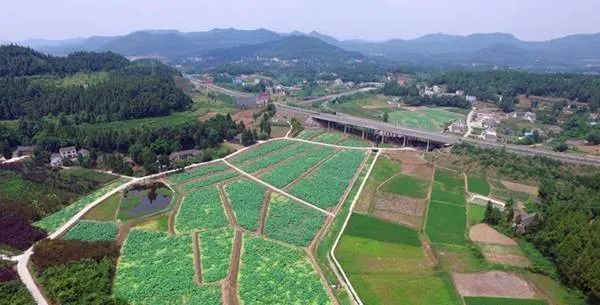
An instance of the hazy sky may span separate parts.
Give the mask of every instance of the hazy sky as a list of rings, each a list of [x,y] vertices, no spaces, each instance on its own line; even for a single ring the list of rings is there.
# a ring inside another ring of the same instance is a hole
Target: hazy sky
[[[299,30],[305,32],[315,30],[341,38],[360,38],[374,40],[394,38],[415,38],[428,33],[468,34],[476,32],[509,32],[524,40],[544,40],[575,33],[591,33],[600,32],[600,0],[369,0],[209,0],[34,0],[0,0],[0,41],[15,41],[33,38],[59,39],[97,35],[125,34],[139,29],[175,29],[183,31],[203,31],[218,27],[223,28],[232,27],[246,29],[265,28],[280,32]]]

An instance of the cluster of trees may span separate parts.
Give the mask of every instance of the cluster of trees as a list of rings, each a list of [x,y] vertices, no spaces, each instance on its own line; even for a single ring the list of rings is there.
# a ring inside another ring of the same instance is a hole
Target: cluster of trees
[[[98,122],[167,115],[174,111],[180,111],[188,109],[192,103],[191,99],[176,86],[171,75],[165,74],[137,74],[138,70],[130,72],[111,73],[107,80],[88,86],[55,86],[27,78],[20,78],[8,77],[0,78],[0,120],[13,120],[25,116],[33,118],[40,118],[47,115],[78,115],[78,120],[86,122]]]
[[[415,97],[420,95],[419,90],[416,86],[402,86],[395,81],[391,82],[387,82],[381,90],[381,94],[382,93],[389,96],[411,96]]]
[[[385,95],[405,97],[404,101],[406,104],[414,106],[432,106],[451,107],[455,107],[467,109],[471,107],[471,103],[467,101],[465,97],[459,96],[421,96],[419,90],[416,86],[402,86],[395,82],[389,82],[384,85],[384,87],[379,91]]]
[[[537,74],[514,71],[486,71],[482,72],[472,71],[448,71],[433,77],[431,82],[437,84],[444,84],[448,86],[448,90],[452,91],[457,90],[464,90],[470,94],[482,98],[498,101],[498,94],[507,97],[512,97],[522,94],[529,95],[561,97],[586,103],[595,111],[600,105],[600,77],[588,75],[574,74]]]
[[[409,105],[416,106],[429,106],[450,107],[454,107],[468,109],[471,107],[471,103],[467,101],[465,97],[459,96],[414,96],[406,98],[405,103]]]
[[[89,242],[74,240],[43,240],[34,246],[34,253],[31,258],[32,267],[45,291],[46,295],[52,303],[63,304],[91,304],[124,305],[124,301],[115,299],[111,294],[112,281],[115,273],[116,262],[118,255],[118,248],[114,242]]]
[[[539,192],[541,203],[536,206],[537,213],[536,220],[527,229],[523,236],[548,258],[556,264],[561,279],[570,286],[580,288],[588,297],[591,304],[596,304],[600,299],[600,270],[594,267],[600,262],[600,253],[597,248],[600,243],[600,223],[598,219],[600,212],[600,172],[597,168],[587,167],[583,168],[540,157],[530,157],[517,155],[500,150],[481,149],[462,144],[454,147],[453,152],[467,156],[470,164],[464,164],[467,168],[471,165],[498,173],[503,176],[518,180],[534,179],[541,182]],[[486,220],[492,224],[507,225],[513,223],[508,220],[513,218],[508,209],[504,214],[492,211],[486,214]]]
[[[130,64],[129,60],[122,56],[111,52],[96,53],[84,52],[76,52],[64,57],[56,57],[43,54],[32,49],[15,45],[5,45],[0,47],[0,77],[7,77],[28,76],[46,74],[60,75],[71,74],[79,72],[108,71],[123,68]]]
[[[158,162],[168,160],[167,156],[174,151],[196,148],[204,150],[217,147],[225,140],[231,140],[247,128],[242,123],[238,124],[232,120],[231,115],[218,115],[210,119],[202,122],[192,122],[184,124],[158,128],[150,126],[133,126],[127,129],[117,128],[108,128],[102,129],[84,125],[77,125],[71,120],[57,120],[50,118],[46,118],[40,121],[21,119],[13,127],[0,124],[0,143],[7,143],[10,152],[16,145],[35,145],[38,151],[34,152],[35,160],[39,156],[42,162],[48,162],[50,152],[56,152],[59,147],[71,145],[85,148],[91,151],[89,159],[81,160],[92,166],[103,160],[95,159],[102,154],[118,154],[131,157],[133,161],[144,166],[148,172],[155,172],[165,165]],[[103,161],[108,161],[108,167],[120,173],[129,173],[128,167],[116,156],[107,158]]]

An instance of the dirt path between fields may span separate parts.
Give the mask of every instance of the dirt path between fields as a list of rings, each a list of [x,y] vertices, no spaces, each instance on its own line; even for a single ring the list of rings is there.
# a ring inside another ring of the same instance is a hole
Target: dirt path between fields
[[[238,289],[237,280],[239,272],[240,266],[241,251],[242,247],[242,233],[240,230],[236,230],[233,245],[231,262],[228,275],[222,285],[222,300],[224,305],[239,305]]]
[[[122,246],[132,227],[133,226],[129,223],[124,223],[120,225],[119,226],[119,230],[116,239],[116,244],[119,248]]]
[[[313,250],[308,248],[305,252],[310,262],[313,266],[314,269],[317,273],[318,274],[321,281],[322,285],[325,289],[330,299],[334,305],[340,305],[335,295],[332,290],[332,288],[328,283],[326,278],[317,261],[315,256],[313,254]],[[335,219],[332,217],[328,217],[332,220]]]
[[[232,227],[237,227],[237,222],[235,217],[235,213],[234,213],[226,193],[224,188],[224,184],[220,182],[217,186],[220,194],[220,198],[223,205],[229,222]]]
[[[176,189],[177,195],[177,199],[170,213],[169,212],[168,223],[168,233],[171,235],[176,235],[175,228],[175,226],[176,216],[179,210],[181,204],[185,196],[183,190],[183,185],[179,185]]]
[[[199,236],[198,232],[194,232],[192,233],[193,245],[194,267],[194,279],[197,285],[199,286],[203,283],[202,276],[201,264],[200,243]]]
[[[267,216],[268,212],[268,209],[271,197],[271,191],[267,189],[265,193],[265,197],[264,198],[259,220],[259,224],[257,232],[260,235],[264,235],[264,230]]]

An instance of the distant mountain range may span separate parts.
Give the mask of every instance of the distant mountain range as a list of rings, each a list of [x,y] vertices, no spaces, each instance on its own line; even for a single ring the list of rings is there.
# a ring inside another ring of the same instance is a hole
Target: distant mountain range
[[[345,61],[350,60],[361,60],[365,58],[384,60],[393,64],[442,68],[447,67],[478,68],[513,68],[526,70],[559,72],[563,71],[600,72],[600,34],[574,35],[542,42],[530,42],[520,40],[510,34],[501,33],[479,34],[460,36],[441,34],[432,34],[409,40],[396,39],[379,42],[356,40],[341,40],[316,32],[306,34],[300,32],[278,33],[264,29],[253,30],[215,29],[210,31],[185,33],[173,30],[150,30],[138,31],[127,35],[110,37],[98,36],[82,39],[71,39],[59,41],[43,40],[30,40],[19,43],[50,54],[61,55],[80,50],[91,51],[111,51],[132,57],[157,57],[174,63],[189,62],[223,62],[255,57],[274,57],[292,59],[306,59],[318,57],[321,62],[329,60]]]

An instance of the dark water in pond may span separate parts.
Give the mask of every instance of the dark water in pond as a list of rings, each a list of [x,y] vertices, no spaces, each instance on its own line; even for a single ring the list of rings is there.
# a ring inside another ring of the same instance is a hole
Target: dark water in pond
[[[158,189],[167,190],[165,187],[159,184],[160,185],[152,185],[147,188],[137,188],[130,190],[125,193],[125,197],[129,197],[131,196],[140,198],[139,203],[135,207],[128,210],[126,214],[130,217],[136,217],[142,215],[152,213],[164,209],[168,207],[172,199],[172,195],[164,195],[157,192]]]

